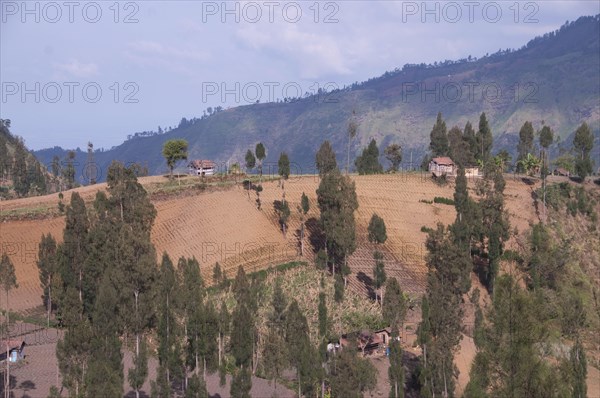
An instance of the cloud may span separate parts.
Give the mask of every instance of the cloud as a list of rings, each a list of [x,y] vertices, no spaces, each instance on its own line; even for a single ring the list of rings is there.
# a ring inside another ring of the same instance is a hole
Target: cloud
[[[76,59],[70,59],[67,63],[63,63],[55,64],[54,67],[56,71],[66,73],[72,77],[83,78],[88,78],[94,76],[98,74],[98,66],[94,63],[83,63]]]
[[[286,59],[289,65],[294,65],[298,72],[298,78],[313,79],[333,74],[342,75],[348,75],[352,73],[349,57],[345,53],[343,40],[337,39],[323,32],[311,32],[301,31],[296,24],[278,25],[274,31],[269,31],[262,26],[248,24],[239,28],[236,34],[241,43],[256,52],[272,53]]]
[[[164,45],[158,42],[154,41],[141,40],[141,41],[130,42],[128,45],[129,49],[135,52],[138,56],[157,57],[164,59],[190,60],[204,62],[210,57],[206,52],[193,48],[189,47],[182,48],[180,47]]]

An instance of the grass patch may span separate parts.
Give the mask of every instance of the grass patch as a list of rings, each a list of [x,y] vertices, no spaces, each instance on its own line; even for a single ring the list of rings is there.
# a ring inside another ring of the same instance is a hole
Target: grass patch
[[[11,322],[15,321],[19,321],[25,323],[31,324],[42,327],[48,327],[48,321],[45,315],[22,315],[22,314],[10,311],[9,313]],[[59,326],[58,322],[54,319],[50,319],[49,327],[54,328],[58,328]],[[1,309],[0,313],[4,316],[6,315],[6,311]]]
[[[37,219],[43,216],[50,216],[52,217],[60,215],[60,213],[57,206],[44,205],[44,206],[31,207],[27,207],[15,209],[10,210],[0,211],[0,221],[16,220],[31,219]]]

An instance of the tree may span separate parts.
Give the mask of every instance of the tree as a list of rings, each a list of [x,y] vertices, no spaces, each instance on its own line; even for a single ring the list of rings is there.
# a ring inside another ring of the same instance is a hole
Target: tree
[[[286,236],[288,220],[291,214],[288,202],[284,201],[274,200],[274,209],[278,216],[278,220],[282,230],[284,237]]]
[[[114,280],[119,298],[119,318],[124,332],[132,334],[135,338],[135,357],[140,358],[140,348],[142,337],[154,322],[155,284],[157,277],[156,253],[150,238],[151,227],[156,216],[156,210],[149,199],[147,193],[137,180],[135,166],[125,167],[120,162],[113,162],[109,168],[107,175],[108,191],[110,195],[107,212],[110,216],[106,220],[117,227],[113,237],[116,245],[115,250],[117,254],[111,269],[115,273]]]
[[[97,165],[95,163],[94,158],[93,143],[88,141],[88,150],[87,163],[85,169],[85,176],[89,184],[92,185],[96,184],[97,169]]]
[[[593,147],[594,142],[594,138],[587,124],[585,122],[576,130],[573,142],[573,147],[576,154],[576,161],[575,168],[577,175],[581,178],[582,182],[585,180],[586,176],[592,173],[592,161],[590,157],[590,153]]]
[[[30,182],[28,178],[27,161],[26,163],[27,155],[27,151],[23,142],[18,138],[15,143],[14,162],[12,168],[14,191],[21,197],[25,196],[28,194],[30,187]]]
[[[4,179],[9,175],[11,171],[11,164],[8,149],[6,145],[6,141],[2,135],[0,135],[0,178]]]
[[[442,117],[441,111],[437,115],[436,121],[431,131],[430,136],[430,143],[429,148],[433,157],[448,156],[449,148],[448,139],[446,129],[446,124]]]
[[[280,155],[278,162],[278,171],[280,176],[285,180],[289,179],[290,171],[290,163],[289,158],[286,152],[282,152]]]
[[[274,329],[270,329],[265,338],[263,349],[263,359],[265,375],[275,383],[275,391],[277,391],[277,383],[286,367],[287,363],[287,355],[286,346],[283,340],[283,335]]]
[[[88,359],[85,375],[85,390],[86,396],[97,396],[101,395],[122,396],[123,392],[124,376],[123,371],[121,342],[119,338],[119,324],[113,321],[114,315],[118,310],[118,295],[111,281],[108,273],[105,273],[100,282],[97,298],[94,304],[91,327],[90,355]],[[137,382],[143,384],[143,380],[138,379]],[[142,365],[139,360],[135,363]],[[142,372],[141,366],[138,370]]]
[[[389,359],[388,378],[391,386],[390,397],[395,398],[404,398],[404,368],[402,362],[402,350],[399,339],[393,338],[389,345],[390,352]]]
[[[358,123],[356,119],[356,112],[353,110],[351,118],[348,124],[347,133],[348,137],[347,150],[347,157],[346,172],[346,176],[349,172],[350,158],[350,148],[352,140],[356,137],[358,130]]]
[[[463,138],[467,144],[469,149],[468,153],[469,153],[467,165],[472,165],[476,164],[476,159],[475,157],[478,152],[478,146],[476,134],[474,130],[470,121],[468,121],[465,126],[463,130]]]
[[[255,151],[256,157],[258,161],[258,167],[260,178],[260,184],[262,183],[263,167],[263,160],[265,159],[266,155],[266,150],[264,146],[260,141],[256,146]]]
[[[160,366],[166,374],[166,380],[169,385],[171,384],[174,376],[178,375],[181,369],[181,349],[179,341],[181,336],[179,326],[176,320],[176,310],[178,307],[178,293],[182,291],[182,286],[178,283],[176,271],[170,258],[166,252],[163,254],[160,266],[159,277],[160,282],[159,286],[157,315],[158,319],[158,327],[157,331],[158,339],[158,358]]]
[[[185,398],[209,398],[210,396],[208,393],[205,381],[196,374],[194,374],[190,379],[187,388],[185,392]]]
[[[374,213],[371,218],[368,228],[368,238],[371,243],[375,243],[378,247],[387,240],[387,236],[385,223],[383,219]],[[377,248],[374,253],[375,266],[373,270],[373,281],[376,289],[379,290],[385,282],[386,276],[384,268],[383,255]],[[377,300],[377,292],[376,294],[376,302]]]
[[[309,338],[309,330],[306,318],[302,313],[296,300],[292,300],[287,312],[285,328],[285,341],[287,345],[289,363],[296,369],[298,384],[298,396],[302,396],[303,389],[308,394],[316,378],[313,360],[317,357],[312,347]]]
[[[402,324],[403,324],[407,311],[407,305],[406,300],[399,284],[396,278],[392,277],[387,280],[386,287],[386,294],[382,306],[382,311],[383,319],[387,325],[389,325],[392,329],[392,336],[398,336]]]
[[[62,171],[66,186],[67,190],[71,189],[75,187],[75,177],[76,171],[75,173],[74,161],[77,154],[73,151],[68,151],[67,155],[66,164]]]
[[[368,230],[368,238],[371,243],[380,244],[385,243],[387,239],[386,226],[384,221],[381,217],[374,213],[371,218],[369,223]]]
[[[548,150],[549,146],[553,143],[554,137],[553,131],[550,127],[546,125],[547,126],[543,126],[539,133],[539,137],[540,145],[543,149],[542,150],[542,177],[544,180],[548,173],[548,166],[549,162],[548,155]]]
[[[329,332],[329,324],[327,307],[326,302],[326,296],[324,292],[319,292],[318,318],[319,328],[318,326],[319,336],[323,339],[327,337]]]
[[[392,143],[387,146],[384,150],[384,154],[387,160],[391,162],[390,170],[394,172],[398,172],[402,159],[402,147],[398,144]]]
[[[251,170],[255,167],[256,163],[256,159],[254,155],[251,150],[248,150],[245,156],[245,162],[247,170]]]
[[[87,257],[88,239],[89,230],[90,226],[85,203],[79,194],[76,192],[71,195],[70,205],[66,209],[66,215],[65,228],[63,233],[62,256],[63,263],[59,266],[61,270],[61,278],[64,283],[77,289],[79,300],[83,305],[83,287],[84,265]]]
[[[455,241],[439,223],[437,229],[430,232],[426,242],[428,252],[427,259],[428,272],[427,279],[427,294],[422,305],[423,318],[418,333],[420,342],[423,348],[424,369],[422,373],[422,382],[426,391],[426,395],[435,395],[450,396],[454,390],[455,378],[457,373],[453,356],[461,338],[462,322],[463,311],[461,307],[462,295],[470,289],[470,273],[472,266],[469,256]]]
[[[164,156],[170,171],[170,178],[173,179],[173,170],[178,161],[182,160],[186,160],[188,156],[188,144],[186,140],[180,139],[175,139],[173,140],[169,140],[164,143],[162,151],[163,156]]]
[[[517,172],[523,172],[524,170],[522,161],[526,158],[528,154],[533,153],[534,135],[534,129],[532,123],[528,121],[526,121],[521,128],[519,132],[519,143],[517,148],[518,152],[517,163]]]
[[[250,394],[251,386],[252,388],[251,372],[249,367],[241,367],[234,372],[232,379],[230,390],[231,397],[242,398],[252,398]]]
[[[325,140],[322,144],[316,154],[316,167],[318,171],[321,178],[325,175],[331,172],[337,168],[337,164],[335,154],[329,141]]]
[[[283,291],[281,285],[281,281],[278,277],[275,282],[273,293],[272,302],[272,312],[270,318],[271,326],[278,331],[283,332],[284,324],[286,316],[287,299]]]
[[[357,157],[355,161],[355,165],[358,173],[362,175],[377,174],[383,173],[383,168],[379,162],[379,151],[375,139],[372,139],[369,144],[367,148],[363,149],[361,156]]]
[[[9,291],[18,287],[14,266],[12,262],[6,253],[3,253],[0,260],[0,284],[5,292],[6,302],[5,306],[6,322],[6,329],[7,333],[6,337],[6,341],[10,340],[10,314],[9,295]],[[6,345],[6,357],[5,361],[6,365],[5,380],[4,384],[6,397],[10,397],[10,369],[9,350],[10,348],[8,342]]]
[[[375,388],[377,380],[377,371],[368,358],[359,358],[356,353],[357,349],[350,347],[341,351],[337,360],[336,365],[331,375],[332,396],[361,398],[366,391],[371,391]]]
[[[586,356],[584,348],[579,338],[578,338],[572,348],[570,353],[569,362],[572,375],[572,397],[577,398],[583,398],[587,396],[587,382],[586,384],[587,371]]]
[[[387,277],[385,271],[383,259],[383,255],[380,251],[376,250],[373,255],[375,261],[375,265],[373,269],[373,281],[375,289],[380,291],[379,296],[382,295],[380,290],[385,282]],[[377,292],[376,294],[376,302],[377,300]],[[381,304],[381,298],[380,302]]]
[[[225,337],[229,332],[231,319],[230,320],[230,315],[226,305],[225,301],[222,300],[219,314],[218,325],[219,340],[219,344],[218,363],[220,369],[222,365],[222,358],[224,354],[225,349],[224,345]]]
[[[342,271],[346,276],[349,271],[347,267],[347,257],[353,253],[356,248],[356,237],[354,213],[358,206],[355,185],[347,176],[342,176],[338,169],[336,169],[323,176],[317,190],[317,200],[321,215],[320,219],[326,239],[326,244],[328,252],[327,257],[333,261],[332,271],[335,277],[335,269],[337,264],[341,263],[342,267]]]
[[[59,155],[54,155],[52,160],[51,167],[52,173],[54,177],[54,178],[58,178],[61,174],[61,170],[60,159],[58,156]]]
[[[474,359],[470,374],[470,381],[466,390],[473,393],[465,395],[471,397],[482,391],[487,392],[488,396],[506,396],[519,397],[542,396],[566,396],[556,391],[558,375],[543,357],[538,347],[547,343],[547,323],[531,293],[520,288],[518,282],[509,274],[498,277],[493,297],[493,301],[483,333],[484,338]]]
[[[485,113],[480,114],[479,128],[477,132],[476,137],[478,148],[478,152],[476,152],[476,159],[486,163],[491,155],[491,151],[493,143],[493,138],[492,133],[487,120]]]
[[[310,208],[309,199],[303,191],[301,198],[300,204],[297,208],[297,210],[300,215],[301,222],[300,239],[300,245],[301,247],[300,252],[301,256],[304,256],[304,246],[305,224],[305,218]]]
[[[284,339],[285,331],[285,327],[287,300],[281,287],[281,283],[278,277],[275,282],[272,301],[272,311],[269,316],[270,324],[269,331],[264,342],[263,351],[263,360],[265,372],[268,378],[275,382],[275,388],[280,377],[287,364],[287,352]]]
[[[541,157],[542,161],[542,165],[541,172],[543,180],[543,194],[544,216],[545,220],[546,204],[546,178],[549,173],[549,169],[548,148],[552,144],[554,139],[554,135],[552,129],[548,126],[543,126],[540,131],[539,136],[540,146],[543,148]]]
[[[56,241],[50,233],[47,236],[43,235],[39,245],[37,266],[38,266],[40,282],[43,293],[42,299],[47,308],[47,323],[49,327],[50,316],[52,309],[52,289],[55,283],[55,277],[58,271],[57,266],[57,246]]]
[[[254,336],[254,320],[251,313],[247,307],[246,303],[238,299],[238,302],[233,313],[232,320],[232,327],[230,339],[231,351],[235,361],[236,370],[231,385],[231,395],[238,397],[249,397],[249,392],[251,388],[251,363],[253,354]]]
[[[453,161],[460,167],[464,167],[472,162],[470,151],[469,144],[463,136],[462,130],[459,127],[455,126],[450,129],[448,133],[448,143],[449,145],[448,154]]]

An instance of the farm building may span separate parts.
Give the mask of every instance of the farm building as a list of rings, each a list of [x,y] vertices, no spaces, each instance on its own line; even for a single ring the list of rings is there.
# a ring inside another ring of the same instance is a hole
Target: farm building
[[[467,178],[472,177],[476,177],[480,176],[479,169],[479,167],[473,166],[469,166],[465,167],[465,175]]]
[[[448,157],[435,157],[430,161],[429,166],[429,170],[435,177],[439,177],[443,175],[454,175],[455,167],[454,161]]]
[[[215,166],[216,166],[214,162],[210,160],[192,160],[188,165],[188,169],[190,174],[194,174],[200,176],[206,176],[213,175],[215,171]]]
[[[554,170],[554,175],[563,176],[570,176],[570,172],[568,170],[559,167]]]
[[[370,354],[376,351],[384,348],[389,344],[391,336],[391,328],[385,328],[372,332],[366,331],[351,333],[346,335],[342,335],[342,338],[340,342],[342,348],[348,347],[351,343],[354,339],[357,349],[365,354]]]
[[[450,157],[436,157],[431,160],[429,164],[429,170],[435,177],[439,177],[443,175],[450,176],[456,176],[458,168]],[[465,175],[467,178],[472,177],[479,177],[479,168],[476,166],[465,166]]]
[[[9,362],[16,362],[24,358],[24,348],[26,344],[23,340],[4,340],[0,342],[0,362],[5,361],[7,356],[7,350],[9,353]]]

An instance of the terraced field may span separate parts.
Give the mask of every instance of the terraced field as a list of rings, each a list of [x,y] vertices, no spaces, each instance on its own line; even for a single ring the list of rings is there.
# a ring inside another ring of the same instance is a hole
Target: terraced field
[[[315,192],[318,186],[318,177],[314,176],[291,177],[285,184],[285,193],[292,212],[287,237],[283,236],[273,208],[273,200],[281,200],[283,191],[276,181],[263,182],[264,190],[261,194],[262,210],[256,208],[254,192],[249,195],[240,185],[215,191],[170,197],[154,201],[158,214],[152,233],[152,240],[159,256],[165,251],[175,260],[181,256],[195,256],[201,264],[206,281],[210,281],[214,263],[218,260],[231,278],[240,263],[249,271],[261,269],[298,258],[300,217],[297,209],[303,191],[309,197],[311,209],[308,216],[313,224],[319,216]],[[397,174],[373,176],[351,176],[356,183],[359,206],[357,213],[357,250],[349,260],[352,273],[349,279],[350,286],[358,291],[373,295],[370,285],[373,264],[372,253],[374,248],[367,241],[367,225],[374,211],[383,217],[387,225],[388,239],[383,248],[387,275],[396,277],[406,291],[415,295],[422,293],[425,286],[425,235],[421,230],[422,226],[434,227],[437,222],[451,223],[456,215],[452,205],[420,203],[421,199],[431,201],[436,196],[451,198],[454,188],[452,184],[441,187],[432,182],[427,174]],[[36,261],[39,240],[42,234],[51,233],[57,238],[61,237],[64,226],[64,217],[52,214],[33,220],[0,222],[0,249],[9,254],[15,265],[19,287],[11,293],[11,309],[22,312],[32,311],[42,303]],[[507,206],[513,226],[523,231],[536,216],[531,197],[532,188],[519,180],[507,179]],[[55,207],[59,197],[55,195],[0,202],[0,211],[21,211],[41,206]],[[92,201],[98,189],[106,189],[105,183],[76,189],[87,202]],[[147,187],[165,180],[160,176],[143,178],[141,182]],[[313,259],[308,231],[305,240],[305,258]],[[65,203],[71,198],[66,192]]]
[[[357,215],[357,251],[348,259],[352,273],[348,280],[349,286],[374,296],[369,286],[374,262],[372,253],[374,248],[367,240],[367,228],[372,214],[376,213],[384,219],[386,224],[388,239],[383,248],[387,276],[397,277],[404,290],[415,295],[424,292],[426,271],[424,259],[425,234],[420,231],[422,226],[433,227],[439,221],[445,223],[451,223],[455,216],[454,208],[449,205],[420,203],[419,199],[432,200],[436,196],[452,197],[453,188],[437,186],[427,175],[415,174],[388,174],[375,176],[351,176],[355,182],[359,204]],[[293,211],[287,239],[293,244],[298,239],[293,232],[300,228],[299,214],[296,210],[303,191],[309,198],[311,209],[307,217],[319,217],[315,191],[319,182],[315,176],[289,179],[284,185],[286,197]],[[273,200],[281,200],[283,192],[276,181],[263,184],[264,190],[261,194],[264,210],[277,228],[277,217],[273,209]]]

